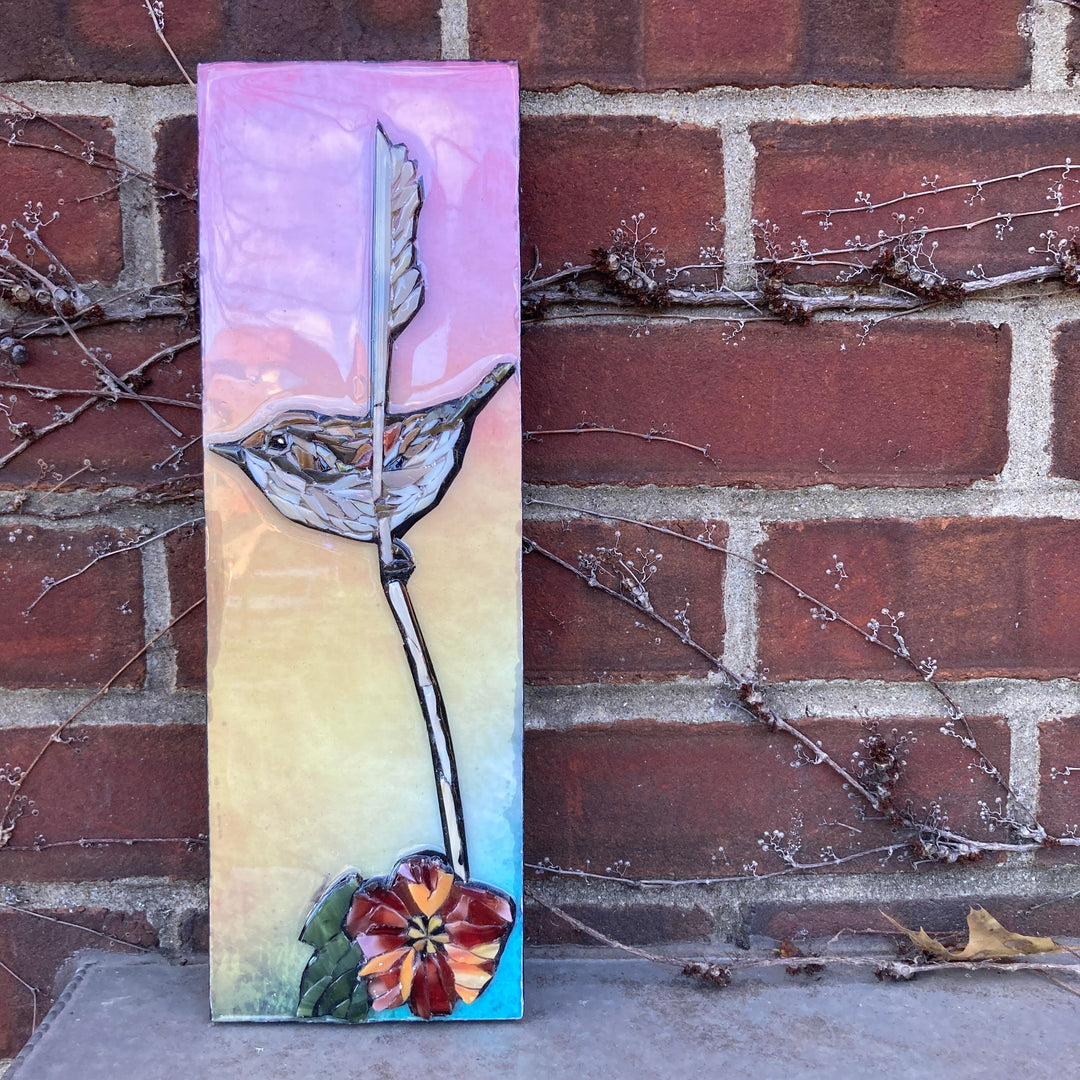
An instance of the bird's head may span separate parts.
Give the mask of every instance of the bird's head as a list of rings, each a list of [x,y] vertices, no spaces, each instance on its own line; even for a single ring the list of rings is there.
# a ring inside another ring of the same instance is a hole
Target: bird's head
[[[331,479],[346,470],[354,472],[370,467],[371,455],[370,431],[364,421],[353,418],[329,417],[306,411],[292,411],[281,415],[238,440],[210,443],[209,447],[213,452],[238,465],[265,491],[267,478],[275,474],[319,482]]]

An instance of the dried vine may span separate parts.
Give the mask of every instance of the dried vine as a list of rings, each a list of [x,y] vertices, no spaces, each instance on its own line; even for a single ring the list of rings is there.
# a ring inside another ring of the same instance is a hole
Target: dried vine
[[[841,247],[813,246],[798,238],[784,251],[768,221],[756,227],[761,255],[740,266],[728,266],[721,251],[702,247],[701,262],[668,268],[638,214],[616,229],[610,244],[595,251],[592,260],[539,277],[539,261],[522,286],[522,312],[525,322],[643,312],[651,319],[779,320],[799,325],[824,312],[859,313],[871,318],[907,315],[987,296],[1014,298],[1018,286],[1073,288],[1080,284],[1080,244],[1074,231],[1045,230],[1041,264],[991,276],[974,269],[962,280],[936,270],[933,239],[984,228],[1008,228],[1017,219],[1059,216],[1080,208],[1060,194],[1074,167],[1068,162],[970,182],[929,187],[876,202],[804,211],[827,230],[840,216],[883,211],[953,191],[980,194],[988,187],[1045,175],[1060,177],[1059,196],[1050,207],[997,212],[928,227],[901,226]],[[0,234],[0,299],[15,316],[0,319],[0,388],[43,401],[78,400],[38,427],[14,417],[10,401],[1,408],[14,444],[0,456],[0,470],[41,441],[94,408],[122,404],[146,409],[177,438],[183,435],[152,406],[199,409],[199,403],[142,392],[149,371],[199,343],[197,333],[153,353],[123,373],[113,373],[79,337],[85,329],[166,317],[196,320],[198,304],[194,272],[149,286],[115,292],[78,281],[46,242],[51,220],[34,207]],[[1050,835],[979,746],[961,709],[921,662],[912,657],[898,631],[887,641],[879,628],[863,628],[766,565],[717,544],[643,521],[542,500],[529,502],[649,529],[750,564],[756,573],[772,578],[822,614],[894,657],[940,696],[948,718],[963,727],[962,741],[1009,796],[1010,810],[1003,820],[1016,839],[1005,843],[976,840],[933,820],[920,819],[893,798],[896,771],[891,748],[883,744],[878,770],[858,777],[768,705],[768,688],[738,675],[691,635],[689,627],[664,618],[625,580],[615,588],[598,579],[595,566],[583,569],[527,538],[526,547],[664,628],[705,659],[725,678],[728,704],[771,731],[783,732],[810,761],[828,769],[901,834],[898,842],[814,862],[795,861],[772,872],[685,879],[648,879],[536,863],[538,873],[611,881],[637,889],[769,879],[907,851],[917,860],[952,863],[992,854],[1080,846],[1080,837]],[[131,181],[143,182],[160,195],[194,201],[196,193],[149,174],[16,98],[0,93],[0,100],[14,108],[7,145],[56,153],[107,173],[110,192]],[[44,755],[74,721],[199,604],[200,598],[145,643],[106,683],[56,726],[31,762],[16,774],[0,817],[0,848],[25,851],[68,846],[206,843],[206,837],[103,838],[11,845],[24,785]],[[23,380],[22,371],[32,367],[37,339],[69,337],[88,362],[98,385],[83,389]],[[678,440],[663,429],[638,432],[584,422],[576,428],[526,431],[525,438],[604,433],[679,445],[718,465],[709,448]],[[119,495],[87,508],[51,511],[35,505],[34,513],[56,521],[130,505],[157,505],[199,493],[167,491]],[[814,964],[873,966],[879,977],[908,978],[927,965],[823,956]],[[663,963],[686,964],[618,943],[531,892],[533,899],[579,930],[605,943]],[[790,957],[773,960],[711,960],[691,973],[721,984],[732,968],[790,964]],[[44,596],[108,556],[143,546],[200,519],[195,519],[96,557],[80,570],[44,587],[23,614],[28,614]],[[838,281],[822,285],[793,280],[800,268],[838,266]],[[158,36],[190,84],[191,80],[165,38],[162,5],[144,0]],[[26,137],[29,121],[42,122],[58,134],[53,145]],[[1075,975],[1076,965],[1026,965],[1024,969]],[[0,966],[31,994],[37,1024],[37,991],[6,965]],[[23,511],[28,492],[16,492],[3,511]],[[725,272],[733,279],[753,277],[753,286],[736,288],[723,283]],[[23,258],[12,247],[16,238],[27,248]],[[1017,966],[978,964],[1012,972]],[[181,455],[197,436],[165,460]],[[1057,1],[1078,8],[1078,0]]]

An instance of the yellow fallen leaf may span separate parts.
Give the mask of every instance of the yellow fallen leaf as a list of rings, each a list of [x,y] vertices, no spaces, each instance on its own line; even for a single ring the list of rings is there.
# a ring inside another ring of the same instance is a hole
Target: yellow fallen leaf
[[[1003,926],[982,907],[972,907],[967,915],[968,941],[962,950],[950,950],[932,938],[921,928],[917,931],[910,930],[885,913],[880,912],[887,920],[909,937],[914,944],[941,961],[1005,960],[1024,955],[1035,955],[1063,951],[1063,947],[1048,937],[1034,937],[1013,933]]]

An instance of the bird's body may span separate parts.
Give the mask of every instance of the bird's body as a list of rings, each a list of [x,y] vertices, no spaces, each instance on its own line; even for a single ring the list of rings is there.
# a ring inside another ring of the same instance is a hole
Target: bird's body
[[[365,542],[377,542],[379,517],[388,517],[392,534],[398,536],[436,505],[460,468],[476,414],[510,375],[515,366],[502,363],[465,396],[414,413],[387,416],[383,433],[383,495],[376,501],[372,486],[372,417],[327,415],[305,410],[288,410],[237,442],[213,444],[210,449],[240,465],[269,500],[286,518],[308,527]]]

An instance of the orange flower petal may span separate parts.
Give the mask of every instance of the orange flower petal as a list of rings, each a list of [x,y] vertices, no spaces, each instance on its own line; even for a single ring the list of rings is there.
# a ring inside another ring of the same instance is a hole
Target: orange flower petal
[[[430,917],[437,913],[446,900],[454,883],[454,876],[439,868],[437,872],[435,887],[430,891],[421,883],[408,883],[408,890],[411,897],[420,912],[425,916]]]
[[[454,978],[455,986],[460,994],[462,988],[470,989],[478,991],[484,987],[492,977],[491,973],[479,969],[474,966],[451,961],[449,965]]]
[[[407,953],[401,965],[400,978],[400,990],[402,999],[407,1001],[410,996],[412,988],[414,972],[414,962],[416,955],[415,951],[410,948]]]
[[[402,957],[411,952],[411,948],[405,947],[392,950],[374,957],[370,960],[359,970],[358,975],[365,976],[384,972],[395,965]]]
[[[452,962],[476,966],[480,966],[489,963],[488,959],[475,955],[474,951],[463,948],[452,943],[449,943],[444,946],[446,954]]]
[[[471,1004],[479,995],[479,990],[470,989],[466,987],[458,986],[456,992],[460,1000],[467,1004]]]

